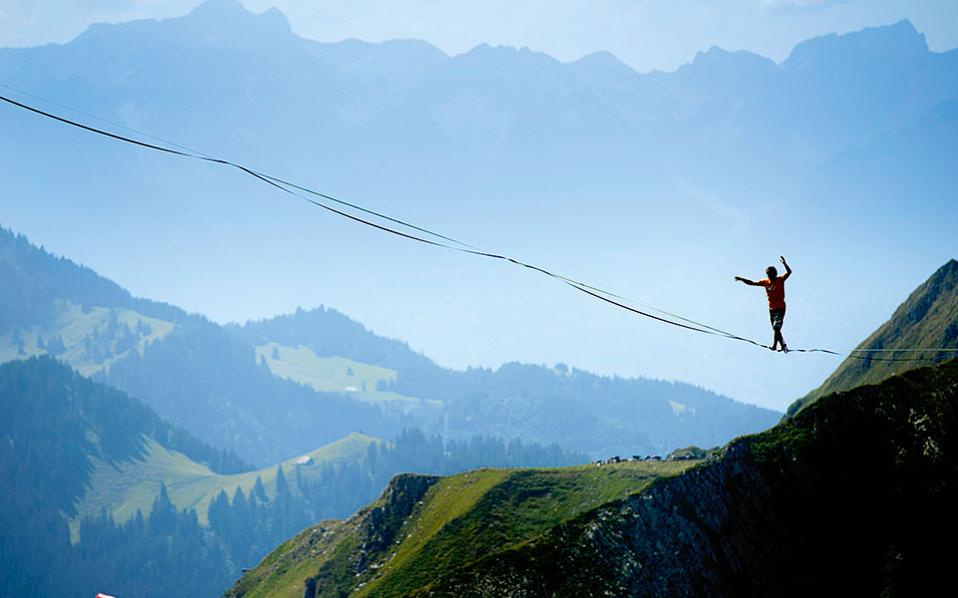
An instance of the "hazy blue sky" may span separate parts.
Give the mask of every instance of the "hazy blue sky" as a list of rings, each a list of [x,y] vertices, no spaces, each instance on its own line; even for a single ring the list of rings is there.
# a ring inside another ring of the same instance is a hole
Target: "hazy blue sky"
[[[351,37],[374,41],[396,38],[424,38],[449,53],[461,53],[480,43],[527,46],[568,61],[597,50],[609,50],[642,72],[651,69],[669,70],[690,60],[696,52],[714,45],[730,50],[746,49],[781,61],[797,42],[819,34],[851,31],[908,18],[924,33],[933,51],[958,47],[958,0],[426,0],[242,0],[247,9],[261,11],[275,5],[288,15],[295,31],[305,37],[331,42]],[[24,46],[67,41],[95,22],[118,22],[141,18],[163,18],[184,14],[201,2],[197,0],[0,0],[0,46]]]
[[[135,294],[172,303],[221,321],[263,317],[323,303],[343,311],[379,333],[403,339],[445,366],[496,365],[513,360],[550,364],[560,361],[604,374],[639,375],[692,382],[747,401],[781,409],[819,382],[839,363],[834,357],[810,354],[786,358],[746,346],[699,338],[612,309],[520,269],[435,252],[329,218],[306,206],[277,202],[303,219],[301,234],[277,233],[282,218],[264,218],[260,201],[277,200],[272,192],[240,180],[236,196],[213,193],[200,204],[177,184],[176,168],[198,168],[186,180],[231,176],[202,165],[182,166],[155,155],[156,165],[144,169],[152,195],[171,202],[169,228],[145,218],[129,227],[126,212],[102,210],[77,235],[78,223],[60,215],[52,219],[46,203],[23,204],[14,194],[0,194],[0,223],[30,236],[32,241],[108,275]],[[790,257],[798,275],[788,297],[796,303],[786,336],[793,346],[853,347],[887,318],[906,295],[956,252],[953,236],[927,230],[953,230],[954,209],[927,225],[909,210],[853,216],[840,236],[821,232],[817,222],[762,221],[776,202],[755,196],[750,171],[732,172],[726,189],[676,171],[676,192],[706,208],[683,220],[681,230],[711,227],[727,232],[721,246],[698,243],[656,244],[657,225],[629,217],[612,222],[598,209],[540,210],[554,201],[548,193],[510,205],[511,223],[489,222],[480,188],[457,203],[403,201],[401,194],[383,192],[385,181],[353,179],[327,190],[497,250],[502,250],[637,299],[759,339],[769,335],[762,294],[731,282],[734,273],[759,278],[763,267],[783,253]],[[454,55],[484,42],[530,47],[569,61],[596,50],[608,49],[640,70],[673,68],[712,46],[749,50],[781,61],[795,44],[815,35],[848,31],[910,19],[934,51],[958,47],[958,1],[702,0],[698,1],[526,0],[473,2],[353,0],[244,0],[246,8],[259,12],[277,4],[301,36],[333,42],[350,36],[374,41],[400,37],[425,39]],[[0,47],[67,41],[95,22],[177,17],[194,9],[199,0],[50,0],[42,2],[0,0]],[[252,222],[273,242],[247,250],[234,242]],[[87,176],[69,190],[102,200],[104,176]],[[329,185],[328,177],[305,168],[282,173],[299,182]],[[104,142],[85,137],[75,146],[56,146],[65,165],[86,147]],[[547,213],[553,235],[529,235],[523,227]],[[591,229],[593,243],[570,244],[562,234],[576,227]],[[926,236],[917,241],[885,238],[898,225]],[[240,216],[229,226],[214,216],[226,205]],[[49,97],[70,104],[73,100],[69,78],[65,90]],[[445,217],[429,213],[440,205],[452,206]],[[178,140],[159,124],[149,131]],[[227,149],[218,140],[208,150],[217,154]],[[904,158],[897,165],[906,171],[917,166]],[[953,157],[954,141],[939,141]],[[28,176],[23,188],[33,190],[36,182]],[[638,225],[648,225],[648,235],[636,234]],[[855,156],[838,156],[846,167]]]

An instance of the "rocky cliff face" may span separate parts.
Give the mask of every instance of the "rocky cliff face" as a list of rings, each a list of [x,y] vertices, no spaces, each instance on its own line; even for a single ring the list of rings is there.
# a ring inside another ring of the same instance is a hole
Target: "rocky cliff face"
[[[827,397],[772,430],[731,443],[719,457],[680,476],[659,481],[644,493],[607,505],[556,528],[525,547],[506,554],[496,554],[422,588],[418,595],[505,596],[597,596],[954,595],[954,516],[956,469],[954,450],[955,415],[958,411],[958,360],[941,366],[915,371],[877,385]]]
[[[230,597],[274,595],[278,587],[292,588],[289,594],[309,598],[341,595],[339,588],[351,586],[349,582],[375,568],[387,550],[394,545],[398,531],[431,486],[441,478],[435,476],[413,475],[406,474],[394,477],[379,500],[344,521],[328,521],[306,530],[277,549],[224,595]],[[319,563],[317,568],[303,570],[303,564]]]

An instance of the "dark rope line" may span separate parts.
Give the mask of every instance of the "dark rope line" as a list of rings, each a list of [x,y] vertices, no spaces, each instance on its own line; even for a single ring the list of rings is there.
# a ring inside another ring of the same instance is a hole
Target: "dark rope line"
[[[651,306],[641,306],[647,309],[681,321],[676,321],[649,313],[626,303],[640,304],[610,292],[505,255],[480,250],[473,246],[458,240],[314,190],[224,159],[218,158],[118,125],[123,128],[184,149],[177,150],[117,134],[62,117],[0,95],[0,100],[17,107],[68,125],[115,140],[173,155],[200,160],[234,168],[275,188],[325,210],[351,220],[397,236],[429,245],[478,256],[505,261],[546,275],[590,296],[635,314],[691,331],[717,336],[748,343],[763,348],[772,348],[763,344]],[[305,196],[298,192],[307,193],[354,209],[449,242],[455,245],[427,239],[367,220]],[[886,358],[854,355],[858,352],[879,351],[893,352],[897,350],[851,350],[847,354],[826,349],[807,349],[797,348],[789,352],[820,353],[879,361],[920,361],[922,358]],[[947,353],[957,350],[907,349],[903,351]],[[15,88],[0,83],[4,87],[18,92]]]
[[[254,177],[275,187],[281,188],[277,183],[285,184],[307,191],[324,198],[428,234],[468,247],[468,244],[434,232],[336,198],[331,196],[303,188],[273,176],[262,173],[236,163],[202,153],[168,141],[162,141],[182,148],[186,151],[177,150],[138,140],[84,124],[37,108],[0,95],[0,100],[45,117],[97,134],[119,141],[134,144],[138,146],[183,157],[191,158],[231,167],[237,168]],[[336,213],[349,217],[346,213],[332,210]],[[358,220],[372,226],[376,225],[363,220]],[[310,201],[315,205],[321,204]]]
[[[0,82],[0,87],[2,87],[15,92],[41,101],[89,118],[99,121],[114,127],[175,147],[185,151],[207,157],[212,157],[207,154],[194,148],[187,147],[133,128],[72,107],[58,102],[9,85],[4,83]]]
[[[912,353],[958,353],[958,348],[950,349],[934,349],[914,348],[892,349],[882,348],[880,349],[851,349],[847,352],[872,353],[876,352],[889,353],[901,353],[905,352]]]
[[[400,225],[479,251],[476,247],[464,242],[363,207],[332,196],[259,171],[243,169],[249,174],[261,179],[266,179],[355,209]],[[224,163],[209,154],[150,134],[72,107],[0,82],[0,86],[15,92],[59,107],[150,139],[161,142],[217,163]],[[664,315],[736,340],[747,340],[728,332],[688,318],[627,298],[609,291],[566,276],[532,267],[566,283],[584,288]],[[841,353],[866,352],[948,352],[935,349],[852,349]],[[488,257],[507,259],[503,256],[485,255]],[[54,115],[38,111],[38,113],[55,118]],[[26,105],[15,103],[20,107],[30,109]],[[517,264],[530,267],[517,261],[513,260]],[[71,122],[67,124],[81,125]],[[159,147],[150,149],[164,149]],[[958,348],[953,351],[958,353]]]
[[[253,171],[258,175],[264,178],[287,186],[352,208],[383,219],[430,235],[471,249],[478,250],[477,248],[469,244],[425,228],[420,227],[396,218],[363,207],[315,190],[295,184],[291,182],[262,172]]]
[[[542,268],[504,255],[473,249],[466,249],[426,239],[378,224],[337,209],[294,192],[289,187],[329,199],[327,195],[290,183],[282,179],[261,173],[245,166],[222,159],[169,148],[138,140],[86,125],[39,109],[0,95],[0,99],[15,106],[69,125],[119,141],[182,157],[192,158],[235,168],[271,186],[338,215],[398,236],[430,245],[494,259],[507,261],[547,275],[602,300],[637,314],[679,327],[700,332],[708,331],[659,317],[608,299],[587,289],[585,285],[553,273]],[[402,221],[386,217],[390,220],[426,232],[433,233],[407,224]],[[441,235],[436,235],[456,243],[465,244]]]

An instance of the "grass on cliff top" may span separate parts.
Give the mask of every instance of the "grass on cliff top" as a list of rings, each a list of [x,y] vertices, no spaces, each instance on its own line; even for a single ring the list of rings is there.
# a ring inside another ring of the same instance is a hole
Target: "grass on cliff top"
[[[319,568],[328,561],[343,557],[343,553],[354,551],[357,547],[353,522],[329,521],[308,529],[276,548],[259,563],[253,572],[243,576],[234,587],[226,592],[225,597],[262,598],[301,598],[304,592],[304,580],[314,575]]]
[[[442,479],[428,491],[422,506],[413,513],[400,532],[401,544],[379,574],[356,592],[356,596],[383,596],[400,595],[424,586],[437,576],[457,569],[491,554],[525,543],[552,528],[596,507],[642,491],[655,479],[680,473],[697,463],[693,461],[626,463],[601,466],[589,465],[554,469],[480,470]]]

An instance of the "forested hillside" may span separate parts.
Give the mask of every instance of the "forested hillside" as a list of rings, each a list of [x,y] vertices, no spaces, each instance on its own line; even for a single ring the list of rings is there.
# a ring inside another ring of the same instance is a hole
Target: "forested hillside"
[[[446,474],[482,466],[552,466],[581,462],[586,458],[560,449],[487,438],[447,442],[411,429],[390,442],[362,441],[360,451],[317,462],[313,459],[244,475],[215,475],[206,465],[220,462],[219,470],[244,468],[242,463],[162,421],[148,407],[116,390],[84,378],[47,356],[0,365],[0,440],[6,448],[0,454],[0,595],[87,596],[102,590],[119,596],[180,595],[187,587],[191,596],[217,596],[238,576],[242,567],[253,567],[270,548],[305,527],[327,518],[344,517],[379,494],[391,476],[406,471]],[[205,489],[218,484],[222,489],[207,502],[189,489],[199,481]],[[322,451],[311,453],[320,460]]]

